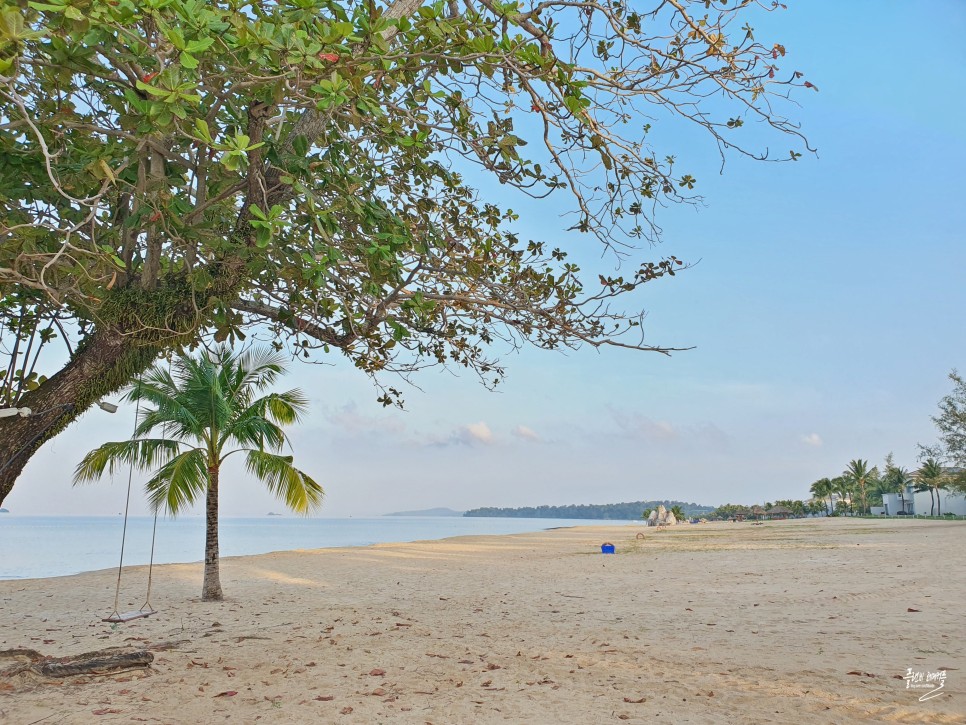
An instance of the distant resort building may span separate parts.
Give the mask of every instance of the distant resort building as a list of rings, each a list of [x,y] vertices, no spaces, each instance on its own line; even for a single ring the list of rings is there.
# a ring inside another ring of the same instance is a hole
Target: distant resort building
[[[873,507],[871,512],[890,516],[899,515],[929,515],[937,510],[942,514],[950,513],[960,516],[966,516],[966,495],[946,489],[940,489],[936,492],[914,490],[918,484],[911,484],[906,486],[902,494],[896,493],[882,494],[883,503],[882,507]],[[948,467],[943,469],[944,474],[951,476],[963,473],[966,469],[955,467]],[[939,502],[935,500],[938,492]]]

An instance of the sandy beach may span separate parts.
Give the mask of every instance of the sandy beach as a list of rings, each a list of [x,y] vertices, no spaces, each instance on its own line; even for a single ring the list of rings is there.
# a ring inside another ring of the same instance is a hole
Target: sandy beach
[[[220,603],[200,603],[201,564],[155,566],[153,602],[158,615],[117,626],[101,622],[113,605],[116,570],[41,580],[0,581],[0,651],[26,647],[56,658],[112,647],[152,650],[155,658],[150,668],[53,680],[28,673],[0,677],[0,722],[28,724],[139,722],[178,723],[572,723],[653,722],[722,723],[966,722],[966,523],[829,519],[783,522],[691,525],[660,532],[640,526],[584,527],[528,534],[284,553],[223,559],[221,576],[227,599]],[[147,568],[125,570],[122,610],[141,607]],[[926,701],[906,676],[910,672],[946,674],[942,691]],[[599,553],[604,541],[615,543],[617,555]]]

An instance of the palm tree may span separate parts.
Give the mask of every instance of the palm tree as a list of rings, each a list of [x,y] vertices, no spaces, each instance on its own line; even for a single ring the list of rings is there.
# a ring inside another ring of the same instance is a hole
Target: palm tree
[[[813,483],[810,488],[811,494],[816,498],[823,500],[823,504],[826,496],[828,497],[829,505],[825,512],[830,513],[834,504],[832,498],[834,491],[833,483],[828,477],[818,480]]]
[[[833,492],[838,495],[843,505],[847,504],[850,515],[853,513],[852,505],[853,493],[853,486],[851,480],[847,477],[843,475],[832,479]]]
[[[931,511],[930,515],[941,515],[941,505],[939,502],[939,491],[946,486],[944,471],[939,462],[932,458],[928,458],[916,474],[921,486],[921,490],[929,490],[931,498]]]
[[[685,521],[686,517],[684,512],[680,505],[676,505],[671,507],[670,511],[675,517],[679,521]]]
[[[843,476],[851,480],[858,489],[860,502],[860,513],[867,513],[867,497],[866,490],[868,483],[876,478],[876,468],[869,470],[867,461],[855,459],[849,463],[847,469],[843,472]]]
[[[905,512],[905,494],[908,485],[912,484],[914,480],[910,475],[907,470],[892,463],[892,455],[890,453],[886,460],[885,473],[881,478],[878,485],[878,489],[880,493],[894,493],[898,494],[901,502],[901,510]]]
[[[308,406],[304,395],[299,389],[255,398],[255,394],[270,386],[284,371],[283,357],[263,349],[251,349],[237,357],[227,346],[196,358],[181,356],[174,360],[171,371],[155,365],[124,397],[153,407],[142,408],[132,440],[106,443],[87,454],[75,470],[74,483],[92,481],[125,465],[155,472],[145,486],[154,510],[164,507],[174,516],[204,494],[206,502],[206,541],[202,600],[209,601],[223,599],[219,576],[218,517],[219,475],[223,462],[234,453],[246,453],[246,468],[294,511],[305,514],[322,503],[323,490],[312,478],[292,465],[292,457],[278,454],[289,441],[281,427],[298,421]],[[159,428],[163,438],[144,437]]]

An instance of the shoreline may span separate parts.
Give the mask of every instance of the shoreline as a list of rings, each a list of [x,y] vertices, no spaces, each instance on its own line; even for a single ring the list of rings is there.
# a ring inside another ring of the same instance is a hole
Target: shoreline
[[[155,663],[147,670],[53,682],[23,677],[0,679],[0,711],[15,721],[91,722],[122,722],[135,716],[155,722],[211,722],[216,720],[357,723],[650,722],[656,718],[706,722],[961,722],[966,709],[966,644],[962,639],[966,565],[957,554],[966,542],[966,527],[960,522],[806,519],[755,526],[725,523],[682,526],[663,531],[625,525],[564,528],[523,534],[460,536],[438,540],[231,557],[221,561],[225,602],[201,603],[201,564],[155,564],[152,603],[159,614],[115,627],[98,621],[113,604],[116,569],[45,579],[0,581],[0,651],[26,646],[49,656],[67,656],[114,646],[155,648]],[[908,668],[947,673],[943,694],[922,703],[902,678]],[[124,569],[122,611],[141,606],[146,565]],[[604,540],[617,545],[617,556],[599,553]],[[942,578],[929,568],[941,562]]]
[[[220,521],[221,552],[226,557],[249,556],[289,551],[367,546],[380,543],[400,543],[435,540],[464,535],[496,535],[541,531],[558,525],[600,525],[598,520],[437,517],[308,518],[227,517]],[[44,579],[117,569],[122,535],[121,521],[115,517],[24,517],[11,527],[0,525],[0,551],[11,552],[0,563],[0,581],[18,581]],[[204,550],[204,518],[198,516],[159,519],[154,564],[199,564]],[[133,517],[126,534],[125,567],[149,564],[154,517]],[[614,526],[634,525],[634,521],[610,521]],[[75,551],[76,541],[84,541],[80,552]]]

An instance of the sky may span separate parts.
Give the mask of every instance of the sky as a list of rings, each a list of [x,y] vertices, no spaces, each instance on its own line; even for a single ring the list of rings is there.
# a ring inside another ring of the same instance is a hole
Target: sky
[[[694,349],[668,356],[615,349],[561,353],[532,350],[502,355],[509,377],[492,393],[471,376],[437,368],[421,372],[404,389],[406,410],[382,408],[370,379],[332,356],[331,365],[293,365],[281,387],[301,387],[312,401],[307,422],[290,431],[296,463],[323,484],[328,495],[318,517],[360,517],[439,506],[459,509],[674,499],[710,505],[806,498],[812,481],[839,474],[854,457],[880,465],[890,451],[903,467],[915,468],[919,443],[934,443],[937,401],[951,390],[948,371],[965,366],[966,170],[966,2],[948,0],[922,4],[885,0],[851,0],[847,3],[788,0],[788,9],[755,23],[759,35],[781,42],[789,52],[782,69],[803,71],[820,91],[799,93],[795,115],[818,154],[791,164],[761,164],[731,157],[721,174],[716,149],[706,140],[657,128],[698,181],[704,205],[659,210],[664,242],[654,256],[672,254],[696,265],[685,273],[647,285],[641,296],[649,343]],[[3,506],[21,515],[96,515],[123,512],[127,476],[72,488],[69,475],[84,453],[102,442],[129,437],[135,412],[126,404],[113,416],[94,408],[34,456]],[[285,510],[239,468],[221,474],[222,516],[258,516]],[[554,206],[517,204],[523,234],[573,245],[560,231],[571,224]],[[148,513],[137,473],[130,511]]]

